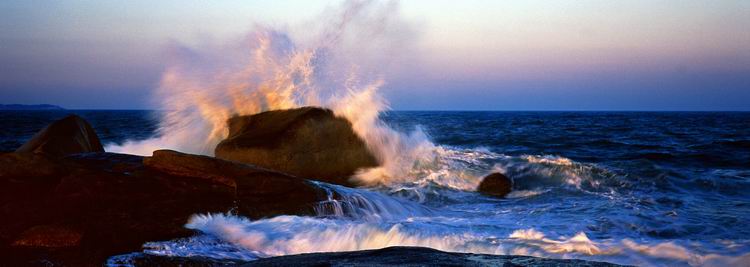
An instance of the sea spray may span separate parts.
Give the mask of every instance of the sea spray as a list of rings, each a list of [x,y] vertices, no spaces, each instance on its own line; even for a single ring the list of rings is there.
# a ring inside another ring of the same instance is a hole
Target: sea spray
[[[348,1],[338,10],[330,10],[313,23],[304,24],[304,30],[282,30],[267,26],[258,26],[244,38],[217,45],[206,45],[200,48],[181,46],[171,48],[174,58],[163,75],[155,94],[156,104],[163,113],[157,137],[143,141],[131,141],[106,147],[108,151],[147,155],[157,149],[169,148],[185,152],[212,155],[215,145],[228,135],[226,120],[234,115],[248,115],[270,110],[286,109],[310,105],[327,107],[352,122],[355,132],[361,136],[383,165],[376,170],[364,171],[359,177],[365,182],[386,182],[379,177],[397,177],[399,173],[411,168],[411,163],[421,156],[420,146],[431,147],[424,134],[403,135],[390,129],[378,119],[379,113],[387,108],[387,103],[377,92],[383,84],[383,71],[388,69],[390,60],[408,52],[404,42],[413,34],[399,16],[396,2],[378,3],[370,1]]]

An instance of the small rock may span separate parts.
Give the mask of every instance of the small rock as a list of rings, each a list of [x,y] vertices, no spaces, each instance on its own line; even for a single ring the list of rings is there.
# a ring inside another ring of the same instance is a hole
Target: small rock
[[[484,178],[479,185],[478,191],[483,194],[498,197],[504,197],[511,192],[513,183],[511,179],[501,173],[492,173]]]

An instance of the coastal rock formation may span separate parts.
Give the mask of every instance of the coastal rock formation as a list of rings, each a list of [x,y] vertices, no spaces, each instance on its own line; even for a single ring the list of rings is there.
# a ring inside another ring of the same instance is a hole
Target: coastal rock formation
[[[111,255],[139,250],[144,242],[187,237],[195,233],[183,226],[190,216],[197,213],[221,213],[232,211],[250,218],[270,217],[285,214],[308,215],[314,214],[314,206],[320,201],[327,199],[326,191],[310,181],[282,173],[244,164],[204,156],[190,155],[172,151],[156,151],[153,157],[97,152],[102,150],[99,140],[87,122],[76,116],[69,116],[48,126],[16,152],[0,154],[0,217],[5,219],[0,221],[0,258],[6,264],[19,266],[36,265],[98,266]]]
[[[139,250],[142,244],[149,241],[173,239],[193,235],[184,225],[190,216],[197,213],[223,213],[232,210],[243,216],[257,219],[285,214],[313,215],[315,203],[327,199],[326,191],[309,181],[277,172],[204,156],[191,155],[170,151],[155,151],[153,158],[111,153],[84,153],[53,160],[38,155],[10,153],[0,155],[0,217],[9,219],[0,221],[0,258],[13,259],[17,265],[27,265],[45,261],[67,265],[100,265],[108,256]],[[11,167],[19,162],[29,162],[41,166],[37,172],[23,172]]]
[[[236,193],[237,207],[239,214],[254,219],[286,214],[313,215],[314,211],[313,207],[319,202],[327,199],[326,191],[306,179],[295,177],[276,171],[260,168],[254,166],[205,156],[193,155],[167,150],[159,150],[154,152],[152,157],[144,158],[144,164],[149,168],[173,175],[200,178],[216,183],[223,184],[234,188]]]
[[[235,205],[235,193],[232,188],[199,178],[180,177],[162,173],[145,168],[142,164],[143,157],[108,153],[87,153],[54,160],[46,160],[34,163],[52,171],[21,173],[17,171],[5,172],[12,162],[31,155],[22,156],[10,154],[0,154],[0,216],[5,219],[0,221],[0,259],[11,266],[43,265],[98,266],[110,255],[138,250],[144,242],[190,236],[193,232],[183,227],[190,215],[200,212],[225,212]]]
[[[36,134],[16,151],[20,153],[34,153],[45,154],[54,157],[62,157],[68,155],[77,153],[98,152],[104,152],[102,144],[90,124],[80,117],[75,115],[71,115],[54,122]]]
[[[331,110],[313,107],[304,107],[295,109],[270,111],[248,116],[239,116],[231,118],[228,122],[230,135],[215,148],[216,157],[229,160],[252,164],[298,176],[346,186],[354,185],[348,178],[361,168],[377,167],[378,162],[368,149],[363,140],[359,138],[353,130],[350,122],[343,118],[336,117]]]
[[[497,197],[504,197],[511,192],[513,183],[511,179],[501,173],[493,173],[483,178],[483,179],[480,183],[477,191],[483,194],[492,196]]]

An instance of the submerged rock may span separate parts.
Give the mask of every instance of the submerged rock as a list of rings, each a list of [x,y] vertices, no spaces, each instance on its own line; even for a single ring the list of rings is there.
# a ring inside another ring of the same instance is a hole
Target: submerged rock
[[[511,192],[513,183],[511,179],[501,173],[493,173],[483,178],[483,179],[480,183],[477,191],[483,194],[498,197],[504,197]]]
[[[529,266],[545,266],[598,267],[621,266],[615,264],[591,261],[568,259],[550,259],[526,256],[496,255],[446,252],[424,247],[389,247],[381,249],[345,252],[315,253],[274,257],[252,261],[241,266],[245,267],[258,266],[405,266]]]
[[[295,109],[270,111],[248,116],[239,116],[231,118],[228,122],[230,135],[215,148],[216,157],[229,160],[252,164],[302,177],[310,178],[330,183],[349,186],[355,185],[348,178],[360,169],[378,166],[378,162],[368,149],[363,140],[359,138],[353,130],[350,122],[343,118],[336,117],[331,110],[313,107],[304,107]]]
[[[77,153],[98,152],[104,152],[102,144],[90,124],[80,117],[76,115],[71,115],[54,122],[36,134],[28,141],[16,150],[16,152],[23,153],[36,153],[43,154],[55,157],[62,157],[68,155]]]

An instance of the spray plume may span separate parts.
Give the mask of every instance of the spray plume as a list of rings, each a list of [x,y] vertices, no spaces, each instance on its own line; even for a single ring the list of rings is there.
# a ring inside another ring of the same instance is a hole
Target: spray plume
[[[356,178],[368,184],[387,183],[409,171],[418,159],[425,158],[433,146],[421,132],[405,135],[391,129],[379,120],[379,114],[388,108],[387,101],[377,93],[384,83],[384,71],[404,49],[406,40],[413,34],[407,25],[399,19],[396,4],[370,1],[347,1],[341,8],[328,10],[314,23],[307,23],[302,30],[280,30],[265,26],[258,26],[244,38],[220,45],[209,45],[200,49],[179,46],[172,49],[176,59],[165,71],[155,94],[156,103],[163,111],[157,138],[108,146],[108,151],[147,155],[154,150],[168,148],[190,153],[212,155],[216,145],[228,135],[227,119],[236,115],[249,115],[271,110],[286,109],[309,105],[331,108],[336,115],[348,119],[356,132],[365,142],[381,163],[381,167],[361,171]]]

